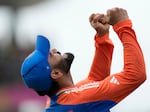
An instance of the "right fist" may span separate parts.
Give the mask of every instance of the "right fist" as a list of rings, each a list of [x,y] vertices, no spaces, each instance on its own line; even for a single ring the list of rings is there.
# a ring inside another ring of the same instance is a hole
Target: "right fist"
[[[113,25],[119,22],[124,20],[128,20],[129,19],[128,14],[126,10],[121,8],[114,8],[107,10],[107,16],[109,19],[109,24],[112,25]]]
[[[97,33],[100,37],[104,35],[109,32],[109,27],[108,20],[106,19],[108,19],[106,15],[97,13],[98,14],[92,14],[89,18],[89,19],[91,26],[95,29]]]

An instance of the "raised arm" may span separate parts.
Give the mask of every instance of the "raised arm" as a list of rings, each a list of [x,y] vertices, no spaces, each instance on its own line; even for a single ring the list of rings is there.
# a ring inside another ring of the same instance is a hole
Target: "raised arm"
[[[96,14],[92,14],[89,19],[91,26],[96,30],[95,41],[95,53],[93,61],[89,74],[88,78],[91,80],[99,81],[104,79],[105,78],[109,75],[110,75],[110,69],[112,58],[113,51],[113,47],[114,47],[112,42],[109,38],[109,23],[108,25],[106,18],[107,20],[106,15],[102,14],[98,14],[100,13]]]
[[[125,9],[119,8],[115,8],[107,11],[107,14],[109,18],[109,24],[111,24],[112,25],[114,30],[117,34],[122,43],[123,47],[124,57],[124,66],[123,70],[119,73],[112,75],[105,80],[103,84],[109,86],[110,89],[106,90],[106,93],[109,94],[107,97],[112,100],[116,102],[118,102],[128,95],[143,83],[146,79],[146,74],[144,58],[142,51],[136,37],[135,31],[132,28],[132,23],[128,16],[127,12]]]
[[[146,74],[144,58],[142,51],[138,42],[134,31],[132,28],[132,24],[131,19],[130,21],[127,13],[126,10],[119,8],[116,8],[108,10],[107,15],[109,24],[112,25],[114,30],[117,34],[123,46],[124,60],[124,66],[123,70],[115,74],[113,74],[105,78],[104,80],[100,81],[99,82],[99,87],[95,88],[94,87],[92,91],[93,93],[93,97],[95,97],[95,100],[109,101],[113,101],[116,105],[119,102],[131,93],[143,83],[146,79]],[[96,75],[91,75],[91,77],[94,76],[96,77]],[[93,68],[94,71],[95,70],[97,68]],[[91,100],[90,98],[92,97],[89,97],[90,101]],[[95,64],[97,64],[96,62],[95,60]],[[100,65],[103,66],[103,65],[104,64]]]
[[[142,51],[136,37],[136,35],[133,29],[132,28],[132,23],[128,16],[127,11],[121,8],[113,8],[115,9],[108,10],[107,14],[111,17],[110,18],[109,23],[114,26],[113,27],[114,31],[116,32],[122,43],[124,51],[124,67],[123,71],[126,77],[130,78],[131,79],[136,80],[140,82],[143,82],[145,80],[146,74],[144,58]]]

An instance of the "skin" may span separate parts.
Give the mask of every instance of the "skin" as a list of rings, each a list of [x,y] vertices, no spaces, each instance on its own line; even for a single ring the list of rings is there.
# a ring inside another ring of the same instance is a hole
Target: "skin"
[[[89,16],[89,21],[91,25],[96,32],[96,33],[99,37],[100,38],[104,36],[105,34],[109,32],[110,25],[112,25],[112,26],[116,24],[121,21],[129,19],[128,15],[126,10],[121,8],[113,8],[108,10],[107,9],[107,14],[105,14],[107,15],[98,13],[94,14],[96,13],[91,14],[90,18]],[[65,58],[67,58],[67,55],[63,54],[62,56],[60,53],[58,53],[57,49],[52,49],[50,52],[51,56],[50,54],[48,60],[52,68],[52,73],[50,74],[53,80],[54,80],[59,84],[60,90],[61,88],[65,88],[71,86],[73,86],[74,85],[70,71],[67,73],[66,73],[59,69],[55,68],[53,70],[53,66],[58,63]]]
[[[130,19],[129,18],[128,14],[126,10],[122,8],[116,8],[118,7],[107,10],[107,15],[108,19],[107,20],[108,23],[113,26],[114,25],[121,21],[126,20]]]
[[[74,85],[70,71],[67,73],[66,73],[63,71],[59,69],[55,68],[53,68],[54,65],[58,63],[62,60],[68,57],[67,56],[66,54],[60,55],[62,54],[58,53],[57,49],[52,49],[50,52],[51,55],[49,55],[48,61],[52,68],[51,76],[53,80],[55,80],[59,85],[60,90],[62,88],[64,88],[69,86],[73,86]]]
[[[95,30],[99,37],[101,37],[107,33],[109,32],[109,28],[110,26],[107,21],[108,17],[106,15],[97,13],[95,15],[94,13],[89,17],[89,21],[91,25]]]

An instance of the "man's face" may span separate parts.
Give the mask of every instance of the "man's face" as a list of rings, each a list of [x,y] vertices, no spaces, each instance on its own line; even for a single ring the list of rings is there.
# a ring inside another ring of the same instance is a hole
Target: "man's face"
[[[63,53],[65,54],[61,55],[62,54],[55,49],[52,49],[50,52],[50,54],[48,60],[50,64],[52,69],[57,68],[57,69],[61,69],[63,72],[68,73],[70,70],[70,68],[74,58],[74,55],[71,53]]]

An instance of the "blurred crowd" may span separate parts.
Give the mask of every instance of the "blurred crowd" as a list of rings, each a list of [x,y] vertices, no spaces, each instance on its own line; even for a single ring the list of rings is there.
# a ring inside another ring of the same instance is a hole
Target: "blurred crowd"
[[[6,47],[8,48],[2,49],[0,47],[0,112],[32,112],[34,111],[39,112],[43,111],[45,104],[46,97],[39,97],[34,91],[29,89],[24,85],[20,75],[20,70],[21,64],[24,58],[30,53],[33,48],[34,47],[29,47],[29,49],[22,49],[17,47],[17,45],[11,43],[11,44]]]

